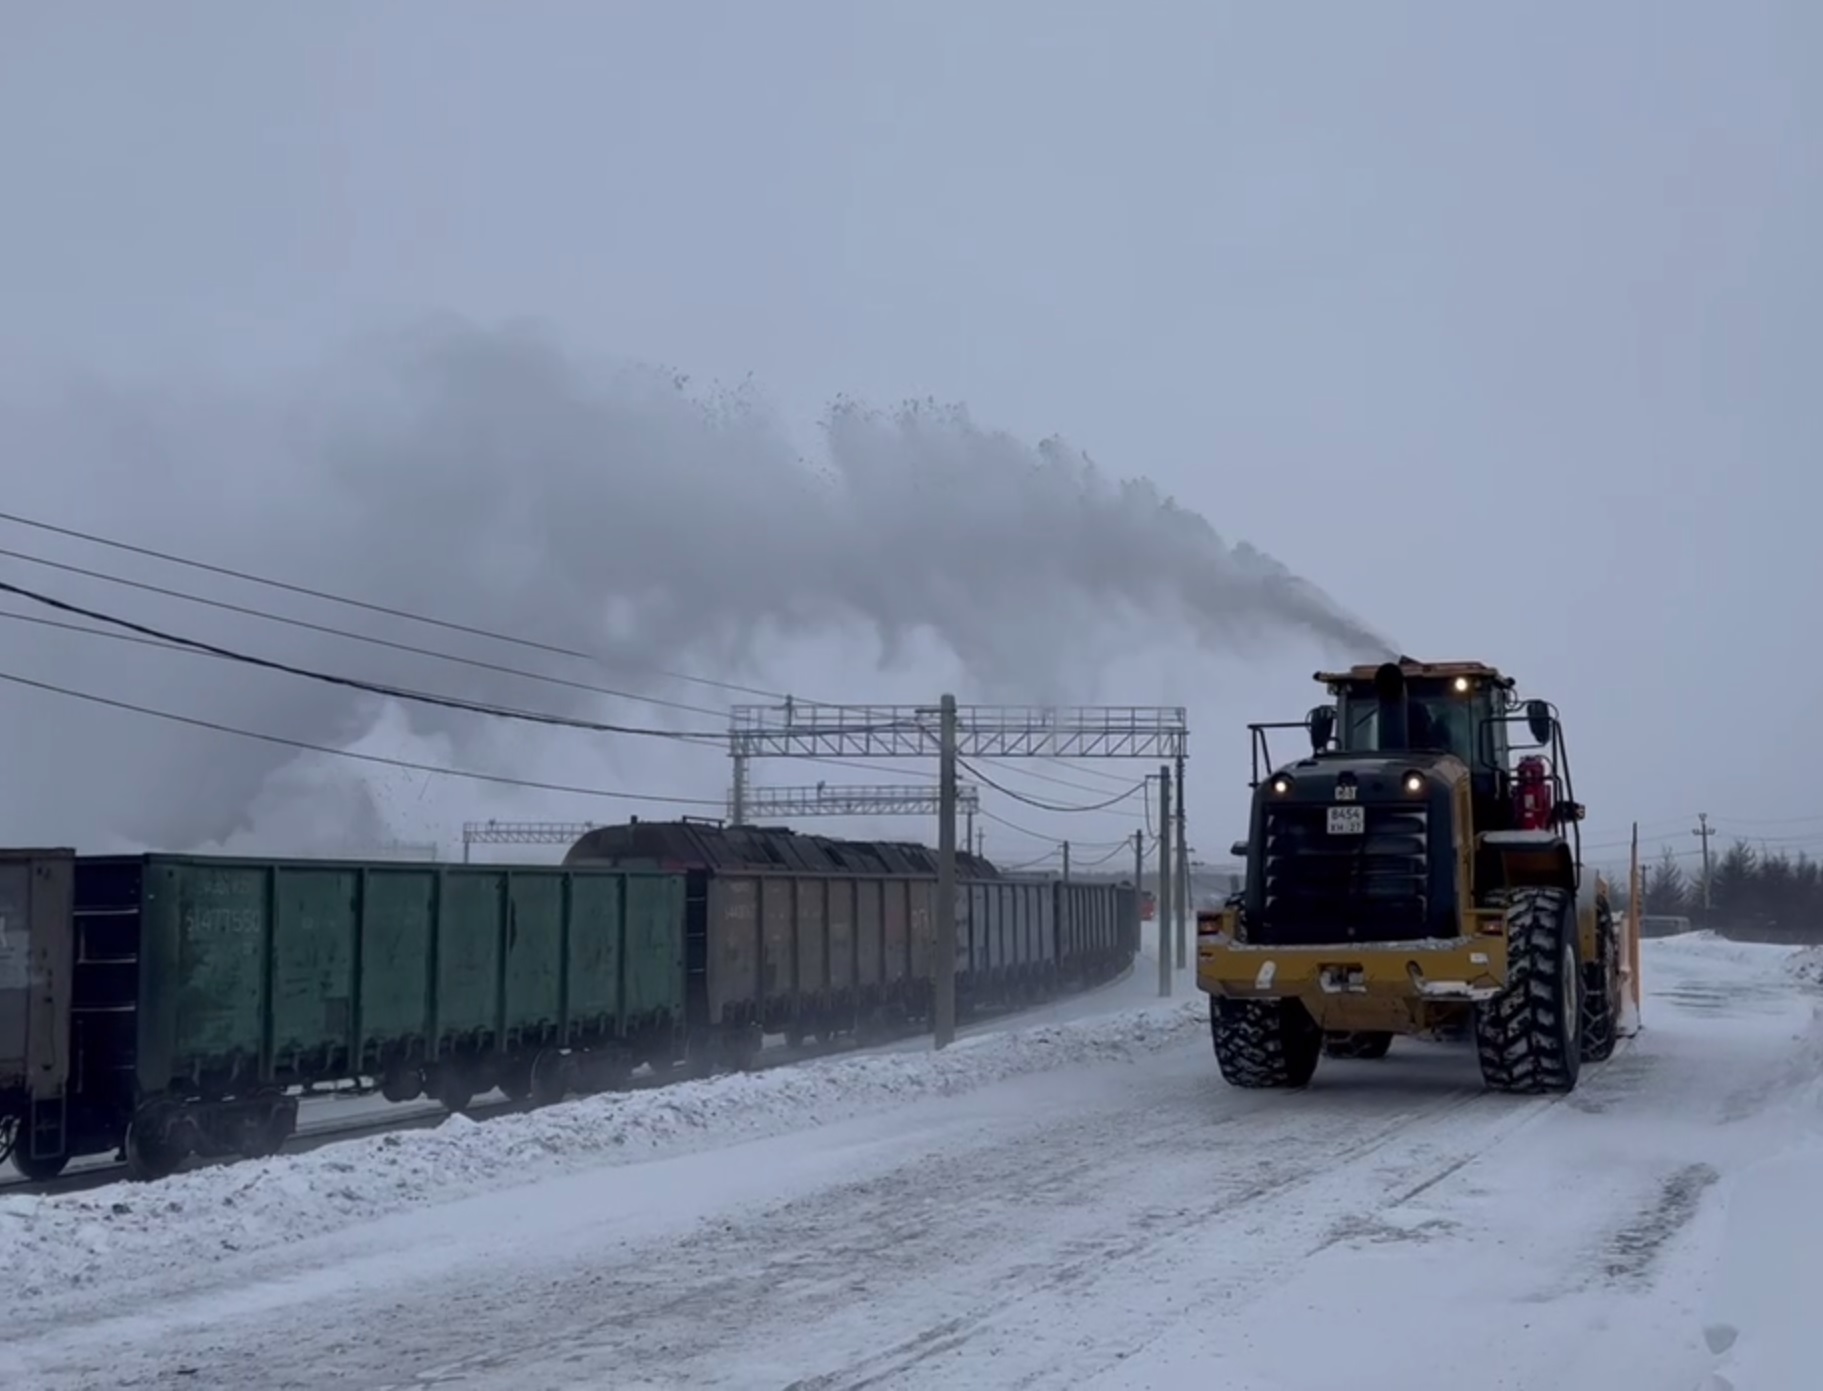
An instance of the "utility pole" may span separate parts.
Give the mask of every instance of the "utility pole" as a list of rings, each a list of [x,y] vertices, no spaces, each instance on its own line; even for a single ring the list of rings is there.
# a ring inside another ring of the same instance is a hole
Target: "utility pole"
[[[732,792],[730,798],[730,823],[735,826],[744,825],[746,820],[747,782],[747,758],[738,751],[733,754]]]
[[[936,905],[933,1019],[934,1048],[941,1050],[954,1041],[956,1026],[956,886],[957,720],[957,703],[953,694],[944,694],[940,706],[939,785],[939,836]]]
[[[1177,931],[1177,966],[1180,971],[1186,968],[1186,939],[1194,924],[1194,913],[1189,848],[1180,837],[1177,853],[1177,865],[1180,891],[1178,895],[1179,920]],[[1182,807],[1182,789],[1180,784],[1178,792],[1178,806]]]
[[[1176,843],[1175,857],[1179,878],[1179,891],[1176,896],[1177,918],[1175,925],[1175,965],[1180,971],[1186,968],[1186,920],[1189,914],[1190,890],[1186,821],[1185,758],[1180,754],[1176,761]]]
[[[1135,910],[1138,923],[1135,939],[1136,943],[1140,941],[1144,931],[1143,892],[1145,846],[1145,834],[1142,828],[1134,832],[1135,867],[1134,882],[1135,896]]]
[[[978,855],[982,853],[979,848],[975,820],[976,809],[978,805],[978,799],[968,805],[966,811],[966,823],[964,843],[972,852]]]
[[[1070,881],[1070,873],[1071,859],[1070,842],[1066,840],[1062,842],[1062,880],[1067,885]]]
[[[1169,763],[1160,767],[1160,824],[1158,852],[1158,878],[1157,909],[1159,917],[1158,945],[1160,998],[1169,998],[1172,993],[1172,943],[1173,891],[1171,864],[1172,818],[1172,773]]]
[[[1704,914],[1707,919],[1712,907],[1711,894],[1712,873],[1711,864],[1710,841],[1715,832],[1709,825],[1706,813],[1699,813],[1699,827],[1693,830],[1692,834],[1700,837],[1702,841],[1702,889]]]

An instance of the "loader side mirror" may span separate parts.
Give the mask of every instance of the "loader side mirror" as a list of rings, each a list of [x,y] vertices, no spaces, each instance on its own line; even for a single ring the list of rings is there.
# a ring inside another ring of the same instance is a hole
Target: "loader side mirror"
[[[1529,732],[1536,744],[1545,745],[1550,743],[1556,726],[1548,702],[1541,700],[1532,700],[1527,703],[1526,713]]]
[[[1238,840],[1230,846],[1230,854],[1238,858],[1245,858],[1248,853],[1249,847],[1247,842],[1243,840]]]
[[[1321,753],[1326,749],[1333,738],[1337,714],[1332,706],[1318,706],[1311,710],[1308,717],[1309,736],[1313,753]]]

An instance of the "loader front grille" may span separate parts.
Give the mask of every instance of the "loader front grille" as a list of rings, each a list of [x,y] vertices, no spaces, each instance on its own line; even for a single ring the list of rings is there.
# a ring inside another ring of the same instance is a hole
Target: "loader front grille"
[[[1264,860],[1263,917],[1249,934],[1254,941],[1287,945],[1351,941],[1388,941],[1424,936],[1430,920],[1429,812],[1425,807],[1402,804],[1365,806],[1365,835],[1330,835],[1326,804],[1268,806]]]

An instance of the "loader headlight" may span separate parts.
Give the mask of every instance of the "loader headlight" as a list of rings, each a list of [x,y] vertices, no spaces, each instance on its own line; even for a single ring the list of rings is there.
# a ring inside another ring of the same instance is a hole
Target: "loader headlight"
[[[1409,794],[1416,794],[1424,790],[1425,782],[1423,775],[1416,771],[1410,771],[1405,774],[1402,781],[1403,790]]]

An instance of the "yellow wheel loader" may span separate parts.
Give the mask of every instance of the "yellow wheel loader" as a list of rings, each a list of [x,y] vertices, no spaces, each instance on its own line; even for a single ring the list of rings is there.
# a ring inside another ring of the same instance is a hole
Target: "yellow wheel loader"
[[[1580,821],[1556,710],[1546,701],[1518,699],[1511,679],[1483,663],[1422,663],[1405,658],[1316,676],[1334,698],[1298,722],[1252,724],[1254,773],[1249,837],[1233,848],[1246,862],[1245,886],[1221,911],[1198,914],[1197,985],[1210,996],[1213,1048],[1224,1079],[1246,1089],[1306,1086],[1322,1057],[1385,1057],[1395,1036],[1474,1039],[1487,1087],[1513,1093],[1566,1092],[1575,1088],[1583,1064],[1609,1058],[1637,1003],[1636,963],[1626,928],[1611,909],[1607,884],[1581,864]],[[1298,728],[1309,733],[1310,756],[1273,766],[1268,731]]]

